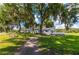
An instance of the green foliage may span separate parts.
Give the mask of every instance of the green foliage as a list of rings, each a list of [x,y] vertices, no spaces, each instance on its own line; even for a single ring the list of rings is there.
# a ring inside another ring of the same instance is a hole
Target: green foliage
[[[70,8],[68,8],[68,6],[63,8],[63,11],[61,12],[61,16],[60,16],[61,17],[61,20],[60,21],[61,21],[61,23],[64,23],[65,24],[65,28],[66,30],[69,30],[69,28],[76,22],[77,22],[77,16],[76,15],[78,14],[78,10],[79,10],[79,8],[77,7],[76,6],[79,6],[77,4],[71,4],[72,7],[69,6]],[[75,7],[74,7],[75,6]]]
[[[24,46],[24,44],[27,40],[27,38],[33,36],[33,34],[27,33],[29,34],[23,33],[16,32],[18,33],[14,32],[10,32],[12,33],[6,33],[0,34],[0,55],[14,55],[23,44]]]
[[[78,47],[79,43],[78,45],[79,41],[78,38],[79,40],[79,34],[78,36],[79,32],[76,36],[76,33],[72,33],[68,34],[68,33],[64,36],[43,36],[39,38],[39,43],[38,43],[41,49],[42,48],[46,48],[48,51],[45,52],[43,50],[42,53],[44,52],[45,55],[46,54],[54,54],[58,55],[69,54],[79,54],[79,45]],[[72,36],[72,34],[73,34],[73,35]]]
[[[70,8],[68,8],[64,6],[66,4],[58,3],[47,3],[49,4],[41,3],[36,4],[24,3],[7,3],[0,6],[1,9],[0,10],[0,25],[1,31],[11,31],[12,30],[14,26],[13,25],[17,26],[19,29],[20,32],[21,30],[21,23],[24,22],[25,22],[25,26],[23,27],[26,27],[34,29],[35,23],[35,16],[34,18],[35,14],[39,14],[40,16],[41,21],[40,19],[41,22],[40,27],[40,32],[42,32],[42,27],[46,25],[47,27],[51,27],[51,23],[52,24],[54,28],[54,22],[52,23],[48,20],[51,19],[51,21],[53,17],[53,21],[55,21],[59,18],[58,17],[60,18],[59,21],[62,21],[60,22],[65,24],[65,28],[68,29],[70,28],[68,27],[71,27],[76,21],[77,23],[77,16],[76,16],[78,13],[79,8],[76,8],[76,5],[78,4],[69,4],[73,6]],[[52,18],[50,18],[51,15]],[[47,24],[46,22],[47,20]]]
[[[47,28],[49,28],[53,26],[53,22],[49,19],[47,19],[44,21],[44,25],[45,24]]]

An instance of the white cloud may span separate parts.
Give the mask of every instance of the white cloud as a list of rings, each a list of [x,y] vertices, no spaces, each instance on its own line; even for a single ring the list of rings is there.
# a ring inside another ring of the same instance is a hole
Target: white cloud
[[[62,25],[56,25],[56,29],[64,29],[64,27],[65,29],[64,24],[60,24]]]

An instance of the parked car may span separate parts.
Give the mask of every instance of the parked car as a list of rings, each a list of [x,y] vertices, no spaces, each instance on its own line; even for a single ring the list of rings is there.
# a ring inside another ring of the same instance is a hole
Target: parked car
[[[53,29],[49,28],[45,28],[44,30],[43,28],[43,34],[50,35],[53,33]]]

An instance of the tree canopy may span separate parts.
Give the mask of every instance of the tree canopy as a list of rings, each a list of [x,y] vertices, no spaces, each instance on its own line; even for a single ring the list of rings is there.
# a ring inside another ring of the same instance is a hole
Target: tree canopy
[[[24,27],[27,28],[32,28],[34,30],[36,24],[35,21],[35,14],[38,13],[40,15],[38,21],[39,19],[41,23],[39,24],[40,26],[39,25],[40,31],[41,34],[42,32],[43,26],[46,27],[44,26],[49,27],[54,27],[54,22],[52,22],[58,20],[58,16],[59,18],[59,20],[60,22],[65,24],[65,27],[67,31],[69,28],[70,27],[76,22],[77,22],[77,16],[75,15],[77,15],[79,11],[78,12],[79,8],[76,6],[79,5],[75,3],[71,4],[56,3],[34,3],[36,4],[32,3],[6,3],[1,5],[0,6],[0,28],[1,30],[0,31],[9,31],[13,30],[13,29],[16,25],[19,29],[20,32],[21,30],[21,23],[24,23]],[[51,19],[50,17],[51,15]],[[51,21],[52,20],[54,21]]]

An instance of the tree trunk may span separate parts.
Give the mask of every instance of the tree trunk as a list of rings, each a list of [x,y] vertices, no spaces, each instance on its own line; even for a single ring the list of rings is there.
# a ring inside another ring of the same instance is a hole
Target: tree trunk
[[[68,24],[65,24],[65,28],[67,32],[69,29],[69,28]]]
[[[53,31],[55,32],[55,26],[54,22],[56,21],[52,22]]]
[[[32,27],[33,35],[34,33],[34,23]]]
[[[42,22],[40,25],[40,34],[42,34]]]
[[[43,24],[43,20],[41,20],[40,29],[40,34],[42,34]]]
[[[55,23],[53,27],[54,27],[54,33],[55,31]]]
[[[5,26],[1,28],[3,29],[3,32],[6,32]]]
[[[19,33],[21,30],[21,26],[19,22]]]

